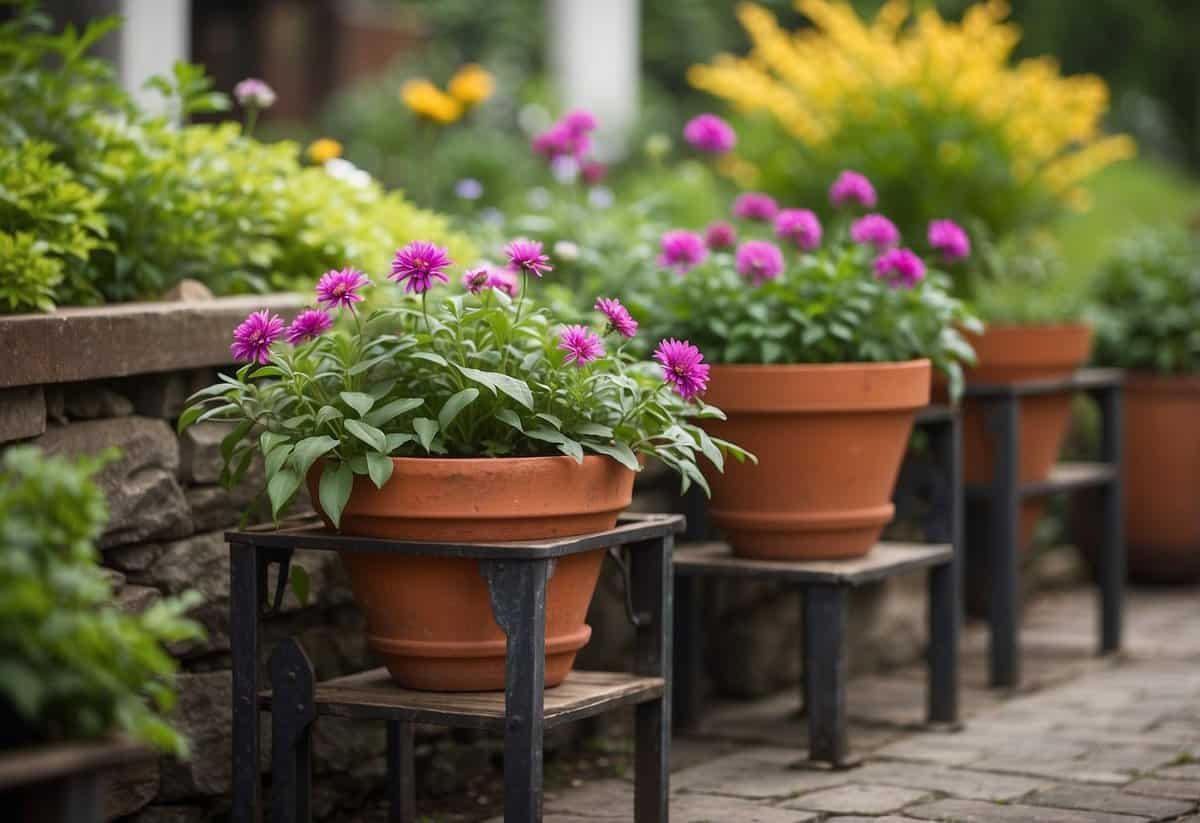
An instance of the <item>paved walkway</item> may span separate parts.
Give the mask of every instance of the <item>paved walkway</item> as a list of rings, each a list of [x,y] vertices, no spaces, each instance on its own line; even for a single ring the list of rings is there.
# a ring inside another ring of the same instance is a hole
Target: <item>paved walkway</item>
[[[1133,823],[1150,820],[1200,820],[1200,589],[1131,591],[1128,603],[1125,652],[1118,658],[1094,657],[1096,611],[1091,592],[1081,589],[1041,597],[1024,619],[1025,683],[1015,694],[987,690],[982,627],[969,625],[964,642],[963,701],[967,724],[959,734],[936,734],[917,730],[924,707],[924,673],[919,667],[852,680],[849,702],[852,747],[866,759],[858,769],[833,773],[790,769],[805,747],[803,722],[796,715],[799,700],[790,694],[754,703],[713,707],[698,735],[676,740],[671,809],[673,823],[839,823],[928,821],[1086,823]],[[632,784],[610,778],[546,797],[546,818],[551,823],[589,823],[630,820]]]

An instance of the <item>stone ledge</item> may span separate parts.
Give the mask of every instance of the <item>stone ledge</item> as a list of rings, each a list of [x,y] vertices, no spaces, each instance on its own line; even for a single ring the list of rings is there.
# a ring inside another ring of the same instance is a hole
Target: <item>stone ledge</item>
[[[249,312],[265,308],[291,319],[306,303],[301,295],[277,294],[220,298],[209,301],[141,302],[94,307],[66,308],[47,314],[0,316],[0,352],[6,353],[0,372],[0,388],[79,381],[229,364],[229,343],[232,330]]]

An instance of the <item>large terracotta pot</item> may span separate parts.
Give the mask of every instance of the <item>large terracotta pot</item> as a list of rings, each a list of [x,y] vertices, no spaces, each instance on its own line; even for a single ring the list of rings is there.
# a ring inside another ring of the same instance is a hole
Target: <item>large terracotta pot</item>
[[[977,364],[965,372],[967,383],[1004,385],[1027,380],[1066,377],[1078,370],[1088,358],[1091,346],[1091,328],[1081,324],[1035,326],[989,326],[983,334],[966,334],[977,355]],[[1069,424],[1072,399],[1071,395],[1046,395],[1023,398],[1020,402],[1019,472],[1022,482],[1045,480],[1056,462]],[[963,404],[963,474],[966,483],[986,483],[992,480],[995,462],[992,444],[987,427],[985,401],[967,399]],[[1022,504],[1020,536],[1022,548],[1029,548],[1037,521],[1044,510],[1044,501],[1030,499]]]
[[[341,520],[343,534],[420,541],[509,541],[542,539],[602,531],[614,527],[618,514],[631,503],[634,473],[609,458],[589,455],[579,464],[569,457],[490,459],[393,458],[394,474],[381,490],[358,475]],[[401,557],[378,553],[342,553],[356,599],[366,614],[369,644],[399,684],[409,688],[439,691],[502,690],[505,678],[505,636],[493,618],[487,586],[476,560],[447,558]],[[577,652],[589,641],[591,629],[584,621],[605,553],[602,549],[558,559],[547,590],[545,686],[558,686],[570,671]],[[307,478],[312,499],[319,509],[316,470]]]
[[[706,400],[726,411],[727,421],[703,421],[709,433],[732,441],[758,455],[758,465],[727,462],[724,474],[709,470],[705,475],[712,486],[711,517],[739,556],[768,559],[820,559],[856,557],[868,553],[893,515],[892,492],[917,410],[929,402],[931,368],[928,359],[897,363],[808,365],[713,365]]]
[[[1127,378],[1124,396],[1124,494],[1129,575],[1140,581],[1183,582],[1200,578],[1200,376],[1175,377],[1132,374]]]

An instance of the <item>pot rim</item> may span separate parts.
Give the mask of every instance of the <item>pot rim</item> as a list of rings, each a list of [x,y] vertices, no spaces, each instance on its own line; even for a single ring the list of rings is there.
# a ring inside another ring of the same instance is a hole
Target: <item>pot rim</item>
[[[594,463],[598,461],[608,461],[632,471],[607,455],[585,453],[582,464],[568,455],[550,455],[515,457],[466,457],[430,456],[426,457],[394,456],[390,457],[394,464],[411,465],[430,465],[442,463],[460,467],[466,464],[477,464],[481,466],[495,466],[499,464],[515,465],[519,463],[528,464],[534,462],[557,461],[567,461],[579,467],[587,463]]]
[[[733,371],[738,370],[754,371],[755,373],[816,371],[827,372],[872,371],[893,371],[909,369],[916,370],[931,368],[932,364],[928,357],[901,361],[865,362],[813,363],[779,364],[711,364],[711,370]]]
[[[1082,331],[1093,332],[1094,328],[1093,324],[1081,319],[1082,320],[1050,323],[986,323],[982,333],[966,332],[973,337],[985,336],[990,333],[1028,333],[1032,332],[1057,333],[1078,333]]]

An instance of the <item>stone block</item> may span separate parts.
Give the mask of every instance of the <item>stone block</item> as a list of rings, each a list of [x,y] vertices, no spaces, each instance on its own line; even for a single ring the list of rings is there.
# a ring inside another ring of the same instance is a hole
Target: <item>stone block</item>
[[[212,368],[201,368],[143,375],[126,379],[122,383],[122,388],[131,398],[138,414],[145,416],[168,420],[175,420],[184,409],[187,398],[197,391],[216,382],[218,371]]]
[[[116,605],[126,611],[132,613],[139,614],[161,599],[161,594],[158,589],[152,587],[129,584],[122,587],[116,592],[115,601]]]
[[[1158,797],[1144,796],[1091,786],[1067,784],[1033,794],[1023,800],[1025,804],[1087,811],[1108,812],[1133,815],[1153,820],[1173,819],[1194,809],[1194,802]]]
[[[23,386],[0,390],[0,443],[24,439],[38,436],[46,430],[47,410],[45,394],[42,386]]]
[[[65,417],[72,420],[89,420],[130,416],[134,410],[132,402],[124,395],[101,383],[78,383],[65,385],[61,388],[62,400],[62,412]]]
[[[153,805],[145,808],[131,819],[127,823],[207,823],[213,818],[204,806],[196,805]]]
[[[105,819],[108,820],[132,814],[147,805],[159,791],[160,777],[160,761],[156,758],[115,769],[104,774],[105,789],[104,806]]]
[[[186,763],[163,758],[159,800],[169,802],[201,796],[224,795],[230,791],[232,767],[230,754],[232,744],[231,671],[183,673],[176,677],[180,700],[170,717],[171,722],[191,740],[191,757]]]
[[[180,479],[187,484],[214,484],[219,481],[224,463],[220,448],[221,442],[233,428],[232,424],[209,422],[203,422],[190,427],[180,435]]]
[[[1200,781],[1188,780],[1164,780],[1147,778],[1138,780],[1124,787],[1124,791],[1129,793],[1154,797],[1175,799],[1196,802],[1200,802]]]
[[[192,532],[192,521],[183,492],[176,479],[179,463],[178,441],[166,422],[139,417],[86,421],[61,426],[51,426],[36,442],[48,453],[69,455],[94,454],[114,446],[122,452],[120,458],[104,467],[96,476],[96,482],[105,494],[109,509],[109,522],[99,542],[102,549],[150,540],[180,538]]]
[[[787,803],[786,807],[820,812],[848,814],[882,814],[894,812],[925,799],[929,793],[924,790],[882,785],[857,783],[821,790],[801,796]]]
[[[249,483],[244,483],[230,491],[219,485],[188,486],[184,492],[191,514],[196,532],[238,528],[245,513],[250,510],[257,494],[257,489]],[[247,525],[268,521],[270,517],[269,505],[264,504],[251,512]]]
[[[1022,804],[996,804],[974,800],[943,799],[928,804],[912,807],[905,810],[906,815],[924,820],[949,821],[956,823],[1036,823],[1139,823],[1142,818],[1125,815],[1096,812],[1086,812],[1038,807]]]

